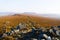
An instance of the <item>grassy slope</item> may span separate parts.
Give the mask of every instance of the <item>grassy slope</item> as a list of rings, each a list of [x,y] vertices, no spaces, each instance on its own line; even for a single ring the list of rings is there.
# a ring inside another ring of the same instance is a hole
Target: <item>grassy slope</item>
[[[8,25],[6,26],[15,26],[19,24],[21,22],[28,22],[26,21],[30,20],[35,23],[36,26],[41,26],[46,27],[54,25],[54,26],[59,25],[60,25],[60,20],[56,20],[47,18],[34,16],[26,15],[15,15],[11,16],[6,16],[0,17],[0,27],[1,27],[5,24],[3,23],[10,22],[6,24]]]

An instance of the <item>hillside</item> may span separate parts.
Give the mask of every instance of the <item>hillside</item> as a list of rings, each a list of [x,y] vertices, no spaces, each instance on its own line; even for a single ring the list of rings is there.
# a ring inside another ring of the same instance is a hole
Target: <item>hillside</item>
[[[16,15],[4,16],[0,17],[0,27],[4,25],[4,23],[7,23],[8,26],[16,26],[21,22],[26,23],[30,21],[35,23],[36,26],[38,26],[38,25],[42,27],[54,26],[59,25],[60,25],[60,20],[54,19],[43,17],[39,16],[41,17],[34,16],[32,15],[28,15],[18,14],[14,14]]]

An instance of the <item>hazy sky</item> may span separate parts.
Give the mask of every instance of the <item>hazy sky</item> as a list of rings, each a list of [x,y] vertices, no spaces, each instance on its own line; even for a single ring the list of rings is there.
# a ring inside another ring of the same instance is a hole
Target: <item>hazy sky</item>
[[[0,0],[0,12],[33,12],[42,13],[46,14],[44,13],[48,13],[51,14],[49,13],[54,14],[59,14],[60,12],[60,0]]]

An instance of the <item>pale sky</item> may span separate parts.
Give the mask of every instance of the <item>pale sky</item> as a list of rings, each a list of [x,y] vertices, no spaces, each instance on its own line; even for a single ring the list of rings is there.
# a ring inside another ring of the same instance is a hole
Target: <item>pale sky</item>
[[[60,0],[0,0],[0,12],[20,12],[18,13],[25,12],[34,12],[39,13],[42,14],[40,13],[46,14],[44,13],[55,14],[59,14],[60,12]]]

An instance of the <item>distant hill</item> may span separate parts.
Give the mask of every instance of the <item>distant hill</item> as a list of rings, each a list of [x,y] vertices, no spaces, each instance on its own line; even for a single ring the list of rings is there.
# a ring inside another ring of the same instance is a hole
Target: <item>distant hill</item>
[[[48,13],[47,15],[47,13],[43,14],[45,13],[40,13],[28,12],[24,12],[23,15],[26,14],[24,15],[29,15],[40,16],[49,18],[60,19],[60,14],[54,13],[56,14],[52,14]]]

